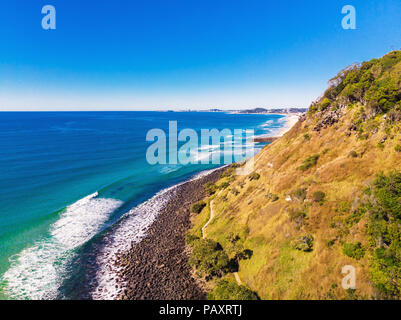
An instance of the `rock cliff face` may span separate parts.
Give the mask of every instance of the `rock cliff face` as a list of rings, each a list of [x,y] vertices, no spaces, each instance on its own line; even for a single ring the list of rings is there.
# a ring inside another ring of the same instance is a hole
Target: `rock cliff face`
[[[236,245],[253,252],[249,259],[238,260],[238,274],[242,282],[263,299],[342,299],[399,298],[401,294],[401,170],[401,51],[394,51],[381,58],[346,68],[330,81],[330,85],[322,97],[312,104],[307,113],[289,132],[263,149],[256,157],[254,172],[249,176],[236,175],[234,171],[228,172],[216,185],[225,184],[225,188],[205,200],[213,200],[215,217],[208,226],[207,237],[219,243],[232,259],[233,237]],[[342,288],[343,266],[355,267],[356,277],[356,290]],[[192,235],[196,236],[203,219],[196,217],[193,221]],[[200,215],[207,220],[208,211],[206,207]],[[225,277],[232,280],[232,274],[227,273]],[[211,288],[217,283],[212,281]]]
[[[320,118],[313,130],[320,132],[321,130],[333,125],[338,122],[343,115],[344,114],[344,110],[346,106],[342,106],[338,108],[335,108],[337,109],[332,108],[327,112],[318,114],[317,117]]]

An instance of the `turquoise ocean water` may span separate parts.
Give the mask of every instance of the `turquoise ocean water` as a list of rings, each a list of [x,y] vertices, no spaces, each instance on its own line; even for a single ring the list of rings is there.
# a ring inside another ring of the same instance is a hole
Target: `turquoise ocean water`
[[[153,128],[159,128],[168,133],[169,121],[177,121],[179,130],[190,127],[198,132],[202,129],[255,129],[255,135],[274,134],[285,125],[285,117],[278,115],[262,115],[197,112],[22,112],[14,113],[2,112],[0,116],[0,299],[106,298],[111,296],[90,293],[97,287],[106,287],[110,280],[102,262],[119,249],[123,249],[130,237],[140,239],[144,234],[144,227],[156,218],[155,212],[165,196],[162,190],[187,179],[199,172],[217,167],[211,164],[166,165],[150,165],[146,160],[146,150],[153,142],[146,142],[146,133]],[[200,153],[216,149],[210,149],[199,146]],[[256,144],[256,151],[262,148],[264,144]]]

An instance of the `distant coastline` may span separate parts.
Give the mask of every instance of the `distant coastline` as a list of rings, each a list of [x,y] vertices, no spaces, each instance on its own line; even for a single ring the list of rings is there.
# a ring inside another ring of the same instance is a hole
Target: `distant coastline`
[[[307,108],[288,107],[290,108],[274,108],[268,109],[264,108],[242,109],[208,109],[204,110],[194,109],[167,110],[160,110],[160,112],[219,112],[233,114],[258,114],[281,115],[300,115],[304,114],[307,110]]]
[[[270,143],[276,140],[282,136],[292,128],[298,121],[301,115],[302,114],[279,114],[286,117],[286,125],[277,133],[278,134],[273,136],[269,135],[264,135],[255,137],[252,141],[258,143]]]
[[[270,143],[276,140],[290,130],[298,121],[301,116],[305,114],[308,109],[306,108],[289,108],[273,108],[275,109],[258,108],[238,110],[209,109],[207,110],[190,110],[192,109],[184,110],[177,110],[179,111],[171,110],[166,111],[169,112],[214,112],[212,113],[221,112],[231,114],[255,114],[259,115],[261,114],[286,116],[286,124],[276,135],[272,136],[268,134],[258,136],[253,138],[252,141],[258,143]]]

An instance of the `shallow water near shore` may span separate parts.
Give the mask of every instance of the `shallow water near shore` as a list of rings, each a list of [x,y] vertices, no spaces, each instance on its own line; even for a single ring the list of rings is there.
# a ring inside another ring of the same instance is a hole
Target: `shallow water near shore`
[[[146,149],[151,143],[146,141],[146,133],[153,128],[161,128],[168,134],[168,121],[178,120],[178,129],[191,128],[197,131],[201,129],[255,129],[255,135],[274,134],[285,126],[284,116],[274,115],[247,115],[200,112],[48,112],[28,113],[0,113],[0,204],[2,208],[0,215],[0,299],[25,299],[88,298],[87,286],[81,290],[77,285],[79,282],[92,283],[92,288],[99,284],[99,269],[106,277],[108,270],[102,270],[101,255],[113,253],[135,239],[140,239],[145,235],[146,227],[157,217],[155,213],[164,200],[163,194],[141,205],[162,190],[189,178],[198,172],[214,168],[219,165],[149,165],[145,159]],[[110,234],[119,227],[122,231],[110,240]],[[264,145],[256,144],[256,151]],[[128,234],[134,228],[137,233]]]

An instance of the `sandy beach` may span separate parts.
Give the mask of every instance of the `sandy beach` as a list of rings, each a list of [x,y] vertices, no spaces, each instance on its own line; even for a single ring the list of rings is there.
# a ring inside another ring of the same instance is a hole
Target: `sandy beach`
[[[295,114],[291,114],[289,115],[285,115],[286,117],[286,123],[285,127],[281,130],[279,132],[277,135],[277,137],[281,137],[282,136],[287,132],[298,122],[300,115]]]
[[[285,114],[281,114],[279,115],[283,115],[287,118],[285,118],[286,123],[284,127],[275,135],[274,136],[268,135],[258,136],[253,139],[253,142],[262,143],[270,143],[276,140],[290,130],[298,121],[301,115],[297,114],[289,114],[291,115]]]

